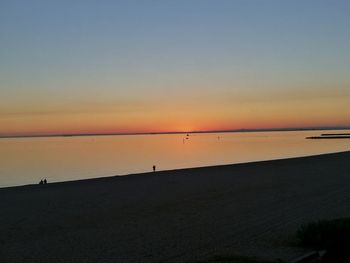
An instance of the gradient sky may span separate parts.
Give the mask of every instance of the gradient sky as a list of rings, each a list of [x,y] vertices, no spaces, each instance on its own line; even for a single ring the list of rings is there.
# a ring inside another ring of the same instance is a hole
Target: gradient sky
[[[126,1],[0,0],[0,135],[109,132],[180,131],[222,129],[328,126],[350,126],[350,1],[296,0],[240,0],[226,0]]]

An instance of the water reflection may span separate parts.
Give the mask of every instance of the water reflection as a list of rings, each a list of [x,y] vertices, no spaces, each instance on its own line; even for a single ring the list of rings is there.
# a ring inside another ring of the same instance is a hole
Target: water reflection
[[[160,170],[234,163],[281,158],[350,150],[350,140],[306,140],[305,137],[319,134],[321,131],[301,131],[297,132],[266,132],[203,134],[146,135],[128,136],[80,137],[0,139],[0,186],[19,185],[38,182],[42,178],[47,178],[49,182],[114,175],[123,175],[132,173],[153,171],[153,164]]]

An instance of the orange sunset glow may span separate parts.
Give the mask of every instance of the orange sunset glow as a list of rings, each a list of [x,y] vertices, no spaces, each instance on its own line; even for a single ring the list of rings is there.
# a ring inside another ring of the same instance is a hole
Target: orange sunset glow
[[[268,16],[253,9],[248,17],[242,16],[238,9],[227,6],[227,10],[232,10],[233,14],[213,11],[204,6],[200,7],[198,20],[193,20],[190,14],[174,13],[161,3],[158,7],[165,12],[148,13],[131,23],[134,14],[124,11],[120,16],[96,13],[91,9],[84,13],[72,6],[72,10],[59,9],[65,14],[66,22],[55,24],[55,17],[62,17],[48,7],[51,18],[47,19],[40,13],[24,13],[19,21],[5,13],[2,17],[5,38],[1,38],[0,105],[0,136],[75,133],[129,133],[251,129],[332,127],[350,127],[349,104],[350,100],[349,55],[346,37],[341,33],[330,29],[329,22],[336,28],[343,26],[342,17],[322,19],[315,13],[313,18],[306,16],[309,22],[299,23],[287,7],[281,7],[283,17],[276,17],[272,27]],[[129,6],[125,3],[124,10],[129,10]],[[23,34],[24,27],[27,33]]]
[[[0,0],[0,263],[127,263],[131,262],[204,263],[350,263],[350,0]]]

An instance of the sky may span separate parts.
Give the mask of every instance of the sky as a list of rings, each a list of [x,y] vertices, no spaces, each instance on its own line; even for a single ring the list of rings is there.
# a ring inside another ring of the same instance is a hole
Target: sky
[[[322,0],[141,0],[110,1],[70,0],[0,0],[0,135],[23,135],[69,133],[153,132],[178,131],[310,127],[341,127],[350,125],[350,1]]]

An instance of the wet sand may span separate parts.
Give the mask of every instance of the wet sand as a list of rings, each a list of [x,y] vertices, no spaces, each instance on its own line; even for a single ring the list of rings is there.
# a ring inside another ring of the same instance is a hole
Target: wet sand
[[[314,220],[350,216],[350,152],[234,165],[218,166],[168,171],[43,185],[35,185],[0,189],[0,262],[174,262],[194,262],[212,255],[231,254],[255,256],[265,259],[280,259],[289,260],[305,252],[289,246],[289,242],[300,224]]]

